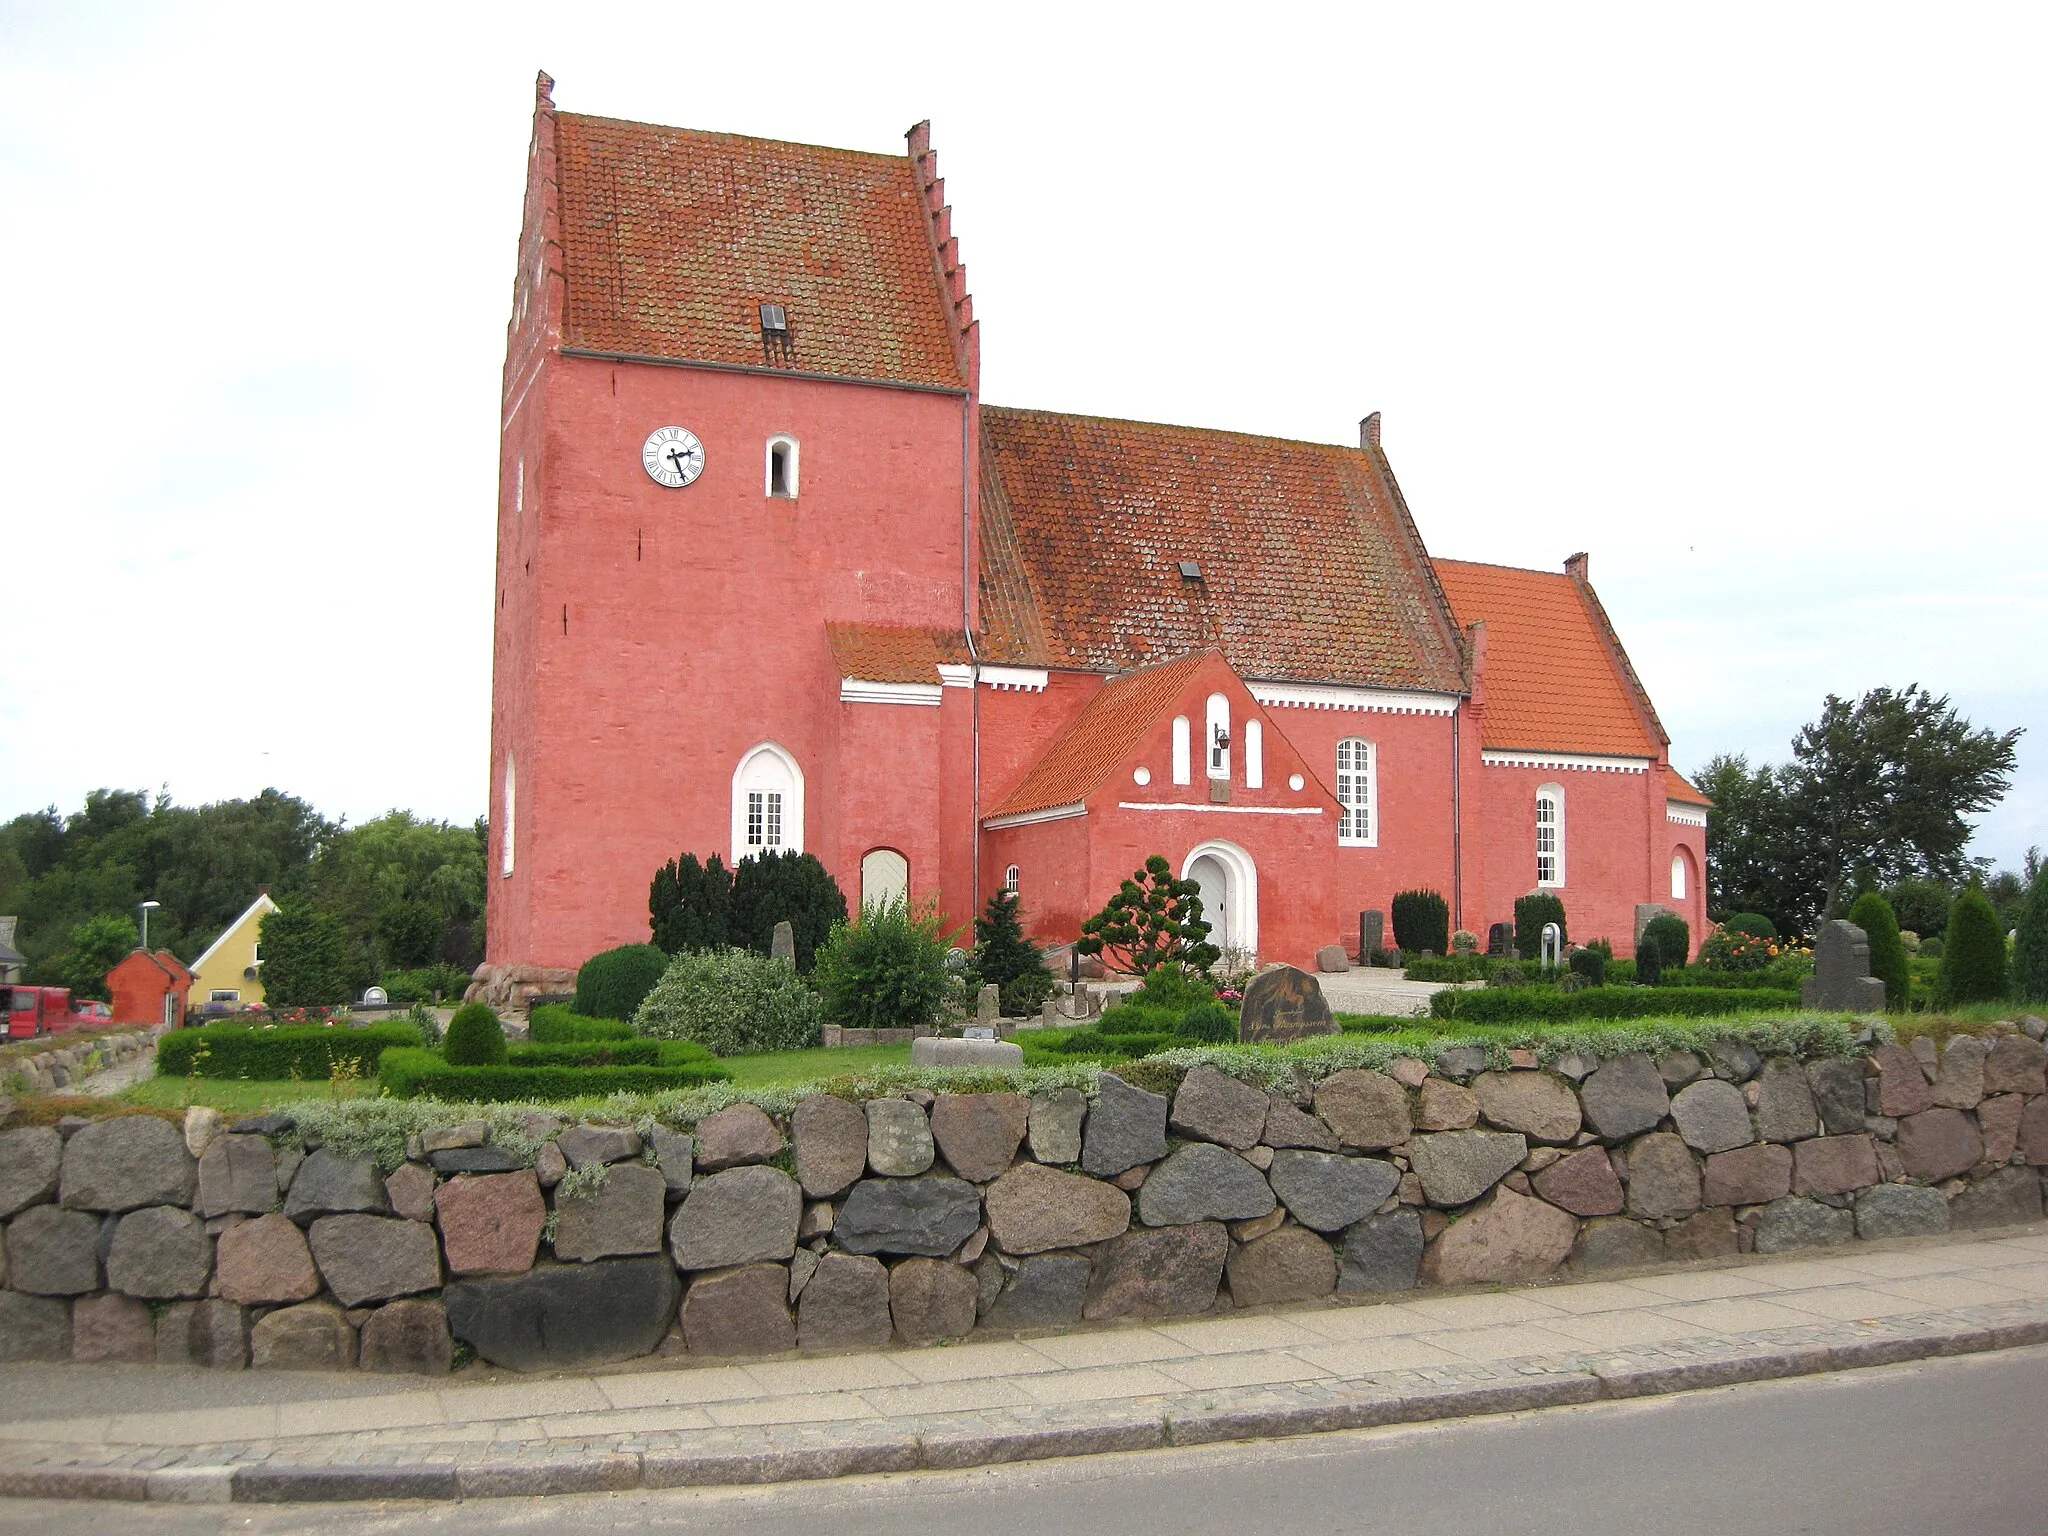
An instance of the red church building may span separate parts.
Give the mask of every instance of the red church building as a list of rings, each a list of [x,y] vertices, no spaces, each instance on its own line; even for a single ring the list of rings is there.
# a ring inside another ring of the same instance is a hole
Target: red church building
[[[1583,554],[1550,573],[1432,559],[1368,416],[1355,447],[983,405],[978,325],[926,125],[900,158],[558,113],[540,77],[504,378],[494,654],[489,960],[572,967],[603,947],[646,939],[649,877],[683,850],[736,861],[771,848],[815,853],[855,902],[904,892],[962,925],[994,889],[1014,887],[1038,936],[1063,940],[1151,853],[1201,882],[1218,941],[1301,964],[1327,943],[1357,944],[1360,914],[1415,886],[1443,892],[1458,926],[1482,933],[1532,890],[1561,897],[1573,936],[1631,952],[1641,908],[1669,907],[1702,933],[1705,799],[1670,767],[1667,736],[1590,583]]]

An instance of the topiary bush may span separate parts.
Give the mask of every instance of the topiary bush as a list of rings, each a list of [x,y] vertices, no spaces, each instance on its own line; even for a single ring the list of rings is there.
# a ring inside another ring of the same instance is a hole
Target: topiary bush
[[[834,926],[847,922],[848,910],[844,895],[822,863],[812,854],[786,851],[758,854],[742,860],[734,872],[728,924],[730,942],[765,956],[770,954],[775,925],[784,920],[791,924],[797,973],[810,975],[818,949],[825,943]]]
[[[1581,948],[1573,952],[1568,959],[1569,970],[1590,985],[1603,985],[1606,979],[1606,958],[1597,950],[1590,948]]]
[[[1847,920],[1864,931],[1867,937],[1870,972],[1885,981],[1887,1009],[1902,1012],[1909,1006],[1911,979],[1909,960],[1891,904],[1881,895],[1873,891],[1859,896],[1849,909]]]
[[[1441,956],[1450,953],[1450,917],[1448,901],[1440,893],[1428,888],[1398,892],[1391,901],[1391,916],[1396,947],[1411,953],[1429,952]]]
[[[1663,913],[1649,920],[1637,945],[1638,958],[1644,946],[1654,946],[1658,952],[1661,970],[1684,967],[1691,957],[1691,943],[1689,927],[1682,918],[1670,913]]]
[[[495,1010],[479,1001],[462,1005],[451,1018],[443,1040],[442,1057],[450,1066],[483,1066],[504,1064],[507,1059],[507,1047],[501,1023]]]
[[[741,949],[678,954],[636,1012],[633,1022],[637,1033],[658,1038],[695,1041],[720,1056],[812,1048],[820,1044],[822,1015],[819,998],[786,962]]]
[[[1957,896],[1950,909],[1944,932],[1944,946],[1936,983],[1937,1000],[1945,1005],[1998,1001],[2007,995],[2009,977],[2006,944],[1994,909],[1982,890],[1972,886]]]
[[[1199,1044],[1233,1044],[1238,1041],[1239,1021],[1222,1003],[1208,1002],[1189,1009],[1175,1026],[1173,1032],[1176,1039]]]
[[[330,1079],[337,1065],[346,1065],[360,1077],[375,1076],[381,1054],[389,1049],[422,1046],[425,1037],[414,1024],[392,1021],[360,1029],[325,1026],[251,1028],[242,1022],[171,1031],[162,1037],[157,1050],[156,1072],[161,1077],[195,1076],[212,1079],[283,1080],[295,1078],[309,1082]]]
[[[536,1043],[566,1043],[595,1040],[629,1040],[637,1037],[630,1020],[590,1017],[578,1014],[564,1004],[543,1004],[530,1010],[528,1025],[529,1039]]]
[[[1732,914],[1721,922],[1724,931],[1745,933],[1759,938],[1775,938],[1779,936],[1777,927],[1770,917],[1761,914],[1744,912]]]
[[[1938,937],[1923,938],[1918,954],[1921,958],[1938,961],[1943,955],[1944,947],[1942,939]]]
[[[2021,1000],[2032,1003],[2048,1002],[2048,871],[2042,871],[2033,880],[2019,918],[2013,956],[2011,983],[2014,995]]]
[[[574,1012],[587,1017],[631,1020],[639,1005],[667,969],[669,956],[654,944],[628,944],[595,954],[577,972]]]
[[[1565,909],[1561,899],[1550,893],[1539,893],[1519,898],[1514,903],[1515,942],[1519,958],[1525,962],[1540,962],[1542,951],[1541,931],[1547,923],[1557,923],[1561,944],[1569,940],[1569,934]]]

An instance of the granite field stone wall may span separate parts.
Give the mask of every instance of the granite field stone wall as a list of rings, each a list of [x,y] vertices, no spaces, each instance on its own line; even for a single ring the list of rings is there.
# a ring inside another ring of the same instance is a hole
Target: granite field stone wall
[[[497,1145],[485,1120],[456,1121],[412,1135],[395,1170],[338,1153],[278,1114],[226,1124],[210,1109],[0,1131],[0,1358],[445,1374],[466,1352],[514,1370],[573,1367],[649,1354],[719,1357],[858,1348],[1337,1297],[1382,1298],[1420,1286],[1524,1282],[1681,1260],[1774,1252],[2040,1220],[2048,1155],[2048,1057],[2029,1024],[1801,1063],[1737,1045],[1597,1059],[1459,1050],[1335,1072],[1296,1094],[1259,1089],[1205,1064],[1158,1093],[1104,1073],[1094,1092],[941,1094],[914,1087],[860,1104],[818,1094],[779,1117],[737,1102],[685,1129],[577,1122],[521,1110],[521,1145]]]

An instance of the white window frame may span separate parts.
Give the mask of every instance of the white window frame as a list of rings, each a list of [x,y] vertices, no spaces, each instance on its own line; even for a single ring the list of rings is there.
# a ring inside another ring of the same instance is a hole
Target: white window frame
[[[1674,851],[1671,862],[1671,898],[1676,901],[1685,901],[1688,897],[1689,885],[1685,854],[1681,851]]]
[[[1538,885],[1543,888],[1563,888],[1567,878],[1565,792],[1560,784],[1553,782],[1538,787],[1535,797],[1535,833]],[[1545,821],[1543,812],[1547,801],[1551,812],[1549,822]],[[1551,848],[1544,847],[1546,829],[1550,834]],[[1546,858],[1551,865],[1549,873],[1545,873]]]
[[[1208,696],[1205,707],[1205,772],[1211,780],[1227,781],[1231,778],[1229,741],[1230,733],[1230,707],[1228,698],[1220,692]]]
[[[1374,847],[1378,845],[1379,817],[1377,802],[1377,744],[1368,738],[1348,737],[1340,740],[1336,748],[1336,797],[1339,803],[1338,840],[1340,847]],[[1347,765],[1347,756],[1354,760]]]
[[[1259,789],[1263,787],[1263,731],[1262,722],[1252,718],[1243,723],[1244,760],[1244,784],[1249,789]]]
[[[730,837],[730,857],[732,865],[759,852],[804,852],[805,793],[803,772],[792,755],[775,741],[763,741],[743,753],[733,773]],[[758,810],[764,842],[749,842],[756,811],[752,796],[762,797]],[[770,834],[779,835],[779,841],[765,841]],[[780,796],[779,804],[769,797]]]
[[[1172,782],[1176,785],[1189,785],[1191,781],[1191,732],[1189,719],[1185,716],[1175,716],[1172,722]]]
[[[1005,892],[1013,896],[1019,893],[1020,879],[1020,867],[1015,864],[1011,864],[1006,867],[1003,886]]]
[[[778,433],[766,441],[764,463],[764,494],[773,499],[797,499],[799,494],[800,445],[795,437],[787,433]],[[779,492],[775,488],[775,458],[778,447],[787,448],[786,473],[786,490]]]
[[[210,989],[208,999],[209,1003],[240,1003],[240,989],[227,988]]]
[[[514,756],[508,752],[505,762],[501,811],[502,826],[500,836],[500,878],[511,877],[515,869],[516,785],[516,765]]]

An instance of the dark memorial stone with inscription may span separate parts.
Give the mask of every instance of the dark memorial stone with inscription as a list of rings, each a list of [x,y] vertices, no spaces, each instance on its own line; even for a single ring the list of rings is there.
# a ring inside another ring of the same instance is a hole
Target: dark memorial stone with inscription
[[[1256,975],[1246,986],[1241,1007],[1239,1034],[1242,1043],[1270,1043],[1285,1042],[1312,1035],[1334,1034],[1340,1032],[1315,977],[1293,966],[1279,966]]]
[[[1497,922],[1489,925],[1486,954],[1490,957],[1509,957],[1513,955],[1514,937],[1514,924],[1503,922]]]
[[[1359,965],[1370,966],[1376,962],[1374,958],[1384,947],[1384,914],[1377,910],[1360,911]]]

